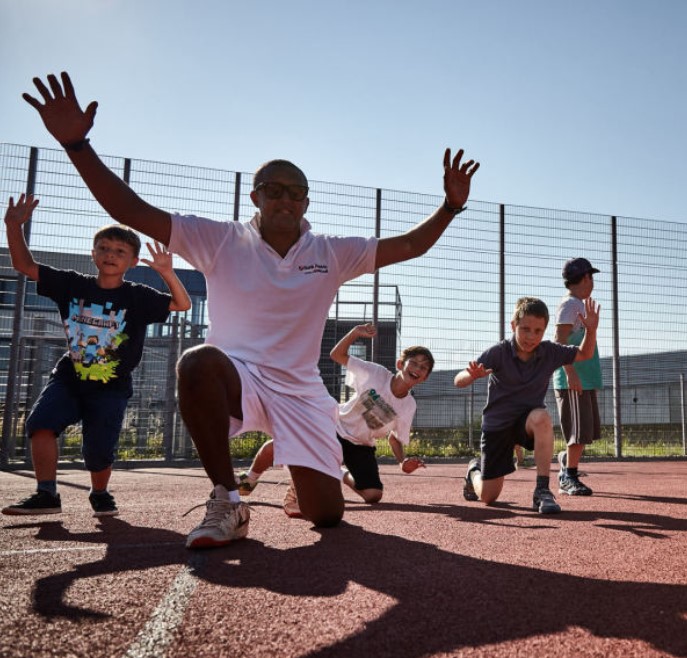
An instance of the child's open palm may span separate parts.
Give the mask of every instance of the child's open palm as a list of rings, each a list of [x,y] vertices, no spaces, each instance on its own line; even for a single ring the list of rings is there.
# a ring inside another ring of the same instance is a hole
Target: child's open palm
[[[40,201],[32,195],[21,194],[15,206],[14,197],[10,197],[9,204],[4,220],[6,224],[22,225],[30,219],[35,208]]]

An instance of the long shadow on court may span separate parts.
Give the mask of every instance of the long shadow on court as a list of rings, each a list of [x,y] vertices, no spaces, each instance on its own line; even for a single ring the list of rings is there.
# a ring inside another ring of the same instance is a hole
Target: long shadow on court
[[[571,626],[579,626],[599,637],[645,641],[660,650],[676,656],[687,656],[687,590],[686,586],[609,581],[559,574],[542,570],[457,555],[422,542],[371,532],[345,523],[339,528],[321,532],[321,539],[316,545],[280,550],[248,541],[227,551],[208,552],[206,560],[194,573],[200,578],[225,587],[258,587],[289,596],[330,597],[342,594],[352,582],[394,598],[398,603],[359,633],[308,655],[321,657],[382,656],[409,658],[560,632]],[[318,620],[303,619],[303,624],[318,624]]]
[[[73,619],[87,618],[100,619],[110,616],[100,612],[69,605],[65,600],[65,593],[74,583],[84,579],[123,572],[142,571],[172,564],[186,565],[190,553],[184,548],[185,536],[177,532],[156,528],[132,525],[118,517],[102,517],[95,531],[86,533],[74,533],[65,528],[60,521],[21,525],[26,528],[34,525],[38,528],[37,539],[51,542],[62,541],[71,543],[88,544],[106,547],[106,554],[101,559],[75,566],[72,570],[51,575],[37,580],[34,587],[32,604],[35,612],[46,618],[62,617]]]
[[[90,543],[107,546],[104,558],[35,581],[33,609],[44,617],[101,618],[102,613],[69,605],[65,600],[66,591],[77,581],[97,576],[150,569],[166,565],[192,566],[195,577],[226,588],[260,588],[287,596],[282,605],[292,607],[294,597],[334,597],[343,594],[352,582],[391,598],[397,602],[358,633],[321,650],[311,652],[309,656],[345,657],[371,655],[382,657],[410,658],[561,632],[570,626],[580,627],[601,638],[641,640],[670,655],[687,656],[687,586],[616,581],[573,576],[450,553],[428,543],[372,532],[344,523],[338,528],[319,532],[320,540],[313,545],[279,550],[249,539],[219,550],[190,553],[183,548],[185,537],[177,532],[132,525],[119,518],[103,519],[98,532],[71,533],[58,522],[37,523],[39,540]],[[687,530],[687,521],[651,515],[568,513],[566,519],[617,524],[620,530],[661,533]],[[400,505],[389,504],[385,507],[411,513],[442,514],[459,520],[497,524],[517,514],[508,504],[498,508]],[[319,624],[324,620],[304,619],[303,623]]]

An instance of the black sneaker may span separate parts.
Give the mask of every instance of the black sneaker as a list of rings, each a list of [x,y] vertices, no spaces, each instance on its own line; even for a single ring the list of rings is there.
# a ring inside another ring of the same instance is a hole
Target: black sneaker
[[[37,515],[58,514],[62,512],[61,503],[61,499],[59,494],[54,495],[46,491],[37,491],[29,497],[16,504],[2,508],[2,513],[6,515]]]
[[[98,493],[93,493],[89,494],[89,501],[94,511],[94,517],[109,516],[115,516],[119,514],[114,498],[108,491]]]
[[[474,458],[469,462],[463,489],[463,495],[466,500],[474,502],[479,500],[470,477],[472,470],[481,470],[480,463],[480,459]]]
[[[559,493],[564,493],[573,496],[591,496],[593,493],[592,489],[584,484],[576,477],[564,475],[559,478]]]
[[[534,492],[533,497],[533,509],[537,510],[540,514],[552,514],[561,512],[561,507],[557,504],[554,496],[550,489],[541,489],[537,488]]]

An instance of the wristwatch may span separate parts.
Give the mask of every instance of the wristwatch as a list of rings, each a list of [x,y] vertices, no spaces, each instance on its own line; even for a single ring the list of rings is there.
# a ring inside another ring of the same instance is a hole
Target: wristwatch
[[[453,218],[454,217],[466,210],[468,206],[464,206],[460,208],[456,208],[449,205],[446,196],[443,205],[444,210],[452,214]]]

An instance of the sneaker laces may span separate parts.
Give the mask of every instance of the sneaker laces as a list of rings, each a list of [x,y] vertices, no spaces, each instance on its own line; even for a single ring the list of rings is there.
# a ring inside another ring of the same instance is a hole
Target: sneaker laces
[[[219,517],[224,515],[227,512],[221,512],[218,505],[210,505],[213,503],[226,503],[232,505],[244,505],[249,508],[251,512],[255,511],[253,507],[244,501],[239,501],[239,503],[233,503],[227,500],[218,500],[211,497],[203,503],[200,503],[192,507],[182,514],[182,518],[186,516],[193,511],[204,506],[207,507],[207,512],[203,522],[199,525],[212,525],[207,521],[212,517],[213,521],[213,525],[219,523]],[[211,507],[215,508],[211,512]]]

